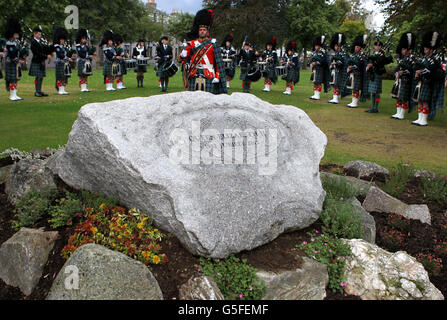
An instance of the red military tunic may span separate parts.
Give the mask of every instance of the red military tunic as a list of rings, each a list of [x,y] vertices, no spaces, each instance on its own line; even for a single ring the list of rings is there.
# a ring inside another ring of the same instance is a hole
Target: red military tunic
[[[215,57],[214,48],[211,46],[207,52],[202,58],[197,66],[199,68],[203,68],[204,73],[206,77],[211,80],[216,78],[220,80],[221,76],[217,65],[215,62]],[[185,50],[187,51],[187,55],[188,56],[184,57],[180,55],[179,59],[183,61],[187,61],[191,56],[191,51],[195,48],[199,46],[203,41],[197,39],[189,42]],[[191,70],[191,78],[195,77],[198,68]],[[189,61],[194,61],[195,56],[201,51],[197,50]],[[215,43],[216,39],[212,39],[212,43]]]

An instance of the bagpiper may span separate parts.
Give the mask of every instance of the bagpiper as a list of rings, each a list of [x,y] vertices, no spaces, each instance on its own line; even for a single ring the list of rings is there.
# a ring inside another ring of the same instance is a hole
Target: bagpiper
[[[416,88],[414,97],[419,103],[418,112],[419,116],[417,120],[411,123],[420,126],[428,126],[428,120],[433,120],[436,114],[437,108],[443,108],[444,98],[444,89],[445,73],[441,65],[441,55],[437,55],[436,50],[441,46],[441,35],[435,31],[429,31],[423,35],[422,45],[424,56],[416,70],[415,77],[418,84]]]
[[[250,43],[246,40],[245,40],[241,49],[239,53],[239,57],[241,70],[240,78],[243,82],[242,85],[244,93],[250,93],[251,81],[249,76],[249,72],[254,66],[256,64],[257,56]]]
[[[40,26],[33,28],[33,39],[31,43],[31,50],[33,55],[29,72],[29,76],[35,77],[35,97],[45,97],[49,95],[43,92],[42,91],[43,80],[46,76],[46,60],[52,58],[53,50],[47,43],[43,43],[42,34],[42,30]]]
[[[392,95],[396,100],[396,114],[390,116],[394,119],[401,120],[405,119],[405,113],[407,110],[411,111],[414,103],[411,98],[415,86],[414,75],[414,69],[418,59],[412,52],[416,46],[416,35],[411,32],[406,32],[401,36],[396,52],[399,56],[397,68],[395,70],[395,85],[393,86]]]
[[[22,77],[21,63],[25,63],[26,54],[20,46],[18,40],[22,32],[20,23],[16,19],[12,18],[7,20],[5,27],[6,48],[5,75],[5,82],[6,88],[10,93],[10,100],[15,101],[24,100],[17,95],[18,83]]]
[[[235,75],[236,67],[236,59],[237,53],[236,51],[232,45],[233,39],[234,39],[233,34],[230,34],[226,35],[221,45],[221,51],[225,68],[226,81],[227,89],[231,88],[230,87],[230,83],[233,79]]]
[[[276,37],[273,37],[268,40],[266,44],[266,48],[259,58],[259,61],[265,63],[265,68],[263,73],[264,77],[264,82],[265,88],[261,91],[266,92],[270,92],[272,83],[276,84],[277,78],[276,67],[278,66],[279,62],[276,50]]]
[[[331,72],[331,79],[330,83],[333,89],[333,99],[328,102],[334,104],[339,104],[340,97],[343,95],[341,91],[346,80],[347,75],[346,68],[347,56],[344,47],[346,44],[346,36],[342,33],[335,33],[331,40],[330,47],[334,52],[331,58],[330,70]]]
[[[4,79],[3,78],[3,73],[2,69],[3,63],[3,59],[5,55],[6,51],[6,39],[2,38],[0,38],[0,80]]]
[[[370,109],[364,111],[370,113],[378,113],[378,106],[380,102],[380,96],[382,92],[382,75],[386,73],[385,66],[393,62],[393,58],[385,52],[383,43],[378,38],[374,43],[374,54],[368,57],[367,61],[366,70],[368,78],[368,91],[371,95],[372,104]]]
[[[282,94],[291,95],[295,84],[299,82],[300,78],[300,73],[301,65],[298,54],[296,52],[296,41],[289,41],[286,46],[286,51],[282,58],[282,63],[286,68],[287,73],[281,77],[286,81],[286,91]]]
[[[180,55],[180,60],[189,64],[189,69],[186,74],[189,91],[195,91],[197,90],[210,92],[216,94],[227,93],[226,79],[223,61],[220,49],[215,39],[210,39],[209,31],[213,22],[213,11],[209,9],[203,9],[198,11],[195,17],[192,30],[188,35],[188,39],[192,39]]]
[[[106,91],[114,91],[117,90],[113,87],[114,83],[114,78],[120,74],[120,66],[116,58],[116,51],[114,45],[113,36],[114,34],[110,29],[104,32],[102,40],[99,46],[103,47],[104,55],[104,66],[103,73],[105,80],[106,87]]]
[[[77,64],[79,83],[82,92],[91,92],[87,87],[88,83],[88,77],[93,75],[92,61],[96,53],[96,48],[93,46],[89,47],[88,41],[89,37],[88,30],[84,29],[79,29],[76,36],[76,44]]]
[[[366,67],[365,64],[366,60],[366,56],[363,50],[366,47],[367,35],[358,35],[355,39],[351,47],[351,55],[349,56],[347,65],[348,65],[347,71],[348,75],[346,86],[347,89],[352,89],[352,102],[346,106],[354,109],[358,107],[358,103],[360,96],[360,91],[365,91],[368,89],[364,87],[364,80]]]
[[[173,48],[169,44],[169,39],[167,36],[163,36],[159,41],[159,43],[156,49],[156,55],[155,59],[159,62],[158,63],[157,75],[160,81],[162,88],[161,92],[167,92],[169,81],[169,74],[165,70],[169,67],[173,60]]]
[[[322,84],[325,84],[325,91],[327,91],[328,82],[329,66],[329,61],[326,49],[324,48],[325,44],[326,37],[323,35],[315,38],[313,44],[314,51],[311,58],[311,65],[312,73],[311,80],[314,84],[314,95],[309,98],[312,100],[320,100],[320,97],[322,89]]]
[[[68,31],[64,28],[56,28],[53,35],[53,45],[55,49],[55,64],[56,86],[57,90],[60,95],[65,95],[69,94],[65,89],[69,77],[71,77],[71,71],[70,62],[72,62],[71,56],[72,52],[66,48],[65,43],[68,37]]]
[[[145,40],[141,39],[139,39],[136,47],[134,49],[133,47],[132,58],[135,59],[144,58],[148,57],[148,53],[147,49],[145,45]],[[135,70],[137,74],[137,88],[143,88],[144,75],[147,71],[147,69],[146,65],[142,65],[138,64]]]
[[[120,90],[127,89],[124,85],[123,83],[124,77],[127,73],[127,69],[125,61],[126,57],[126,54],[124,50],[123,45],[124,40],[120,34],[116,33],[115,33],[113,37],[116,54],[116,59],[117,59],[120,66],[120,72],[116,77],[116,81],[117,85],[116,89]]]

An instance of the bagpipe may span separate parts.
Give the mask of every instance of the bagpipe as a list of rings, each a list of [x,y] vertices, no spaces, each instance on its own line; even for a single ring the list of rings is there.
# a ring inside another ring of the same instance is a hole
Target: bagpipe
[[[87,57],[85,60],[84,67],[82,73],[87,76],[89,76],[93,74],[92,62],[90,56],[95,55],[97,50],[96,46],[92,45],[91,37],[89,32],[87,29],[87,42],[88,52]]]
[[[390,61],[391,60],[392,62],[392,58],[390,54],[391,49],[392,49],[394,33],[390,35],[386,43],[383,45],[382,50],[376,54],[369,55],[368,60],[370,62],[374,65],[368,69],[368,73],[370,81],[374,81],[375,79],[375,73],[378,72],[385,72],[383,62],[386,62],[386,60]]]
[[[332,57],[332,62],[335,62],[335,64],[332,64],[331,62],[330,73],[330,77],[329,84],[331,85],[335,85],[337,77],[344,65],[344,62],[335,59],[335,57],[338,53],[338,55],[344,57],[346,56],[346,52],[345,48],[342,48],[339,52],[335,53]]]

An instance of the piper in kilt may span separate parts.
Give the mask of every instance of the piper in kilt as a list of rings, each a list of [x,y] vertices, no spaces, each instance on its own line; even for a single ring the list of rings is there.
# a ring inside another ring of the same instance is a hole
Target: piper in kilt
[[[257,57],[255,52],[251,47],[250,43],[245,40],[243,44],[243,48],[240,50],[239,55],[241,70],[240,78],[243,82],[242,86],[243,88],[243,92],[246,93],[250,93],[251,81],[248,76],[249,70],[255,65]]]
[[[225,69],[226,81],[227,89],[230,88],[230,83],[233,79],[235,75],[236,67],[236,59],[237,53],[233,46],[232,47],[233,37],[234,39],[233,34],[230,34],[226,35],[221,45],[221,51],[224,63],[225,63]]]
[[[42,88],[43,80],[46,76],[46,60],[52,58],[53,51],[51,47],[43,43],[42,42],[42,31],[40,27],[35,27],[33,30],[33,35],[34,37],[31,43],[31,50],[33,55],[29,72],[29,75],[35,77],[35,97],[45,97],[49,95],[42,92]]]
[[[267,63],[264,73],[264,80],[265,88],[261,91],[266,92],[270,92],[272,83],[277,83],[277,77],[276,68],[279,64],[278,57],[276,51],[276,37],[271,37],[266,44],[266,48],[264,52],[259,56],[259,61]]]
[[[344,49],[346,42],[346,36],[341,33],[335,33],[331,39],[330,48],[334,51],[334,55],[331,58],[331,62],[330,66],[332,83],[333,91],[333,99],[328,102],[334,104],[338,104],[341,93],[340,89],[343,87],[344,82],[346,79],[346,52]]]
[[[145,45],[145,40],[141,39],[139,39],[136,47],[134,49],[133,47],[132,57],[133,59],[144,58],[148,56],[148,52]],[[143,88],[144,73],[146,73],[147,69],[146,65],[137,65],[135,71],[137,74],[137,87],[139,88]]]
[[[125,61],[126,55],[126,54],[123,48],[123,44],[124,40],[120,34],[115,33],[113,38],[114,40],[115,49],[116,53],[116,58],[118,61],[120,65],[120,74],[116,76],[117,90],[128,89],[124,86],[123,82],[123,78],[126,73],[127,75],[127,69]]]
[[[348,59],[347,66],[348,64],[347,72],[349,77],[353,77],[352,82],[352,102],[346,106],[354,109],[358,107],[358,102],[360,95],[360,91],[364,91],[368,89],[364,87],[365,66],[366,56],[363,50],[366,45],[367,35],[358,35],[355,39],[351,47],[351,54]],[[348,77],[346,86],[349,80]]]
[[[424,57],[417,68],[416,67],[415,77],[417,81],[421,82],[420,94],[417,98],[419,104],[418,111],[419,116],[417,120],[411,123],[420,126],[427,126],[428,124],[427,120],[433,120],[436,114],[437,108],[443,108],[445,72],[442,67],[440,57],[436,54],[436,50],[440,47],[441,41],[441,35],[435,31],[431,31],[424,34],[422,46],[424,51]]]
[[[314,95],[309,98],[315,100],[320,100],[320,97],[322,89],[322,84],[325,83],[325,91],[327,91],[329,70],[328,57],[326,50],[324,48],[326,36],[319,36],[315,38],[313,43],[314,49],[311,59],[312,79],[311,79],[314,84]]]
[[[168,45],[169,39],[167,36],[163,36],[159,41],[159,44],[156,49],[156,56],[155,58],[158,63],[157,76],[159,77],[162,88],[161,92],[167,92],[168,85],[169,81],[169,77],[165,70],[168,66],[169,67],[173,60],[173,51],[172,47]]]
[[[286,51],[282,58],[282,64],[287,68],[287,74],[282,76],[282,79],[286,81],[286,91],[282,94],[290,95],[292,94],[293,86],[300,81],[300,73],[301,65],[298,54],[296,52],[296,41],[289,41],[286,47]]]
[[[197,12],[194,22],[192,30],[188,35],[188,39],[196,39],[190,41],[187,47],[183,49],[180,55],[180,60],[189,64],[189,68],[187,76],[189,91],[195,91],[197,90],[210,92],[216,94],[227,93],[226,79],[223,61],[220,49],[215,39],[209,39],[209,30],[212,25],[213,19],[213,11],[209,9],[203,9]]]
[[[407,110],[411,111],[412,107],[414,103],[411,98],[415,85],[414,76],[414,66],[416,65],[418,58],[412,54],[412,49],[413,51],[416,45],[416,37],[414,33],[406,32],[401,37],[396,52],[400,57],[397,68],[395,70],[395,77],[396,81],[394,89],[397,91],[392,93],[396,99],[396,114],[390,116],[394,119],[401,120],[405,119],[405,111]]]
[[[10,101],[19,101],[24,99],[17,96],[18,81],[20,80],[21,76],[21,69],[20,64],[25,62],[24,51],[20,47],[18,40],[22,32],[20,24],[16,19],[12,18],[7,21],[5,26],[6,48],[5,77],[6,88],[10,93]]]
[[[99,46],[103,47],[104,55],[104,66],[103,73],[105,81],[106,87],[106,91],[113,91],[117,90],[113,87],[114,83],[114,78],[117,74],[113,70],[114,62],[116,67],[120,67],[116,63],[117,59],[116,58],[116,51],[114,45],[113,37],[113,33],[110,29],[104,32],[102,40]]]
[[[53,44],[55,49],[56,57],[55,65],[56,83],[56,87],[60,95],[65,95],[69,94],[65,89],[68,79],[69,75],[66,74],[66,63],[72,62],[69,51],[65,47],[65,42],[68,37],[68,31],[64,28],[58,28],[54,30],[53,40]]]
[[[0,80],[3,79],[3,73],[2,69],[3,63],[3,59],[5,55],[6,49],[6,39],[2,38],[0,38]]]
[[[79,84],[82,92],[91,92],[87,87],[88,83],[88,77],[93,74],[92,65],[92,60],[96,53],[96,48],[94,47],[89,48],[88,43],[89,36],[87,29],[79,29],[76,36],[76,43],[77,65],[77,69],[79,80]]]
[[[368,63],[366,67],[366,71],[369,77],[368,91],[371,95],[372,104],[371,109],[364,111],[370,113],[378,113],[378,107],[380,100],[380,96],[382,92],[382,75],[386,73],[385,66],[393,62],[393,58],[386,53],[383,49],[383,43],[377,39],[374,44],[375,51],[373,55],[368,58]]]

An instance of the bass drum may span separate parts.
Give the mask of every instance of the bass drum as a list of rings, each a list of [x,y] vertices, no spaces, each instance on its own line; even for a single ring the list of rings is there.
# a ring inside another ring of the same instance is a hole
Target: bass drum
[[[262,76],[262,74],[260,70],[257,66],[254,66],[250,68],[247,75],[247,79],[253,82],[256,82],[260,80]]]
[[[163,71],[168,77],[172,77],[173,76],[177,73],[179,69],[177,65],[176,65],[173,60],[170,65],[163,69]]]

